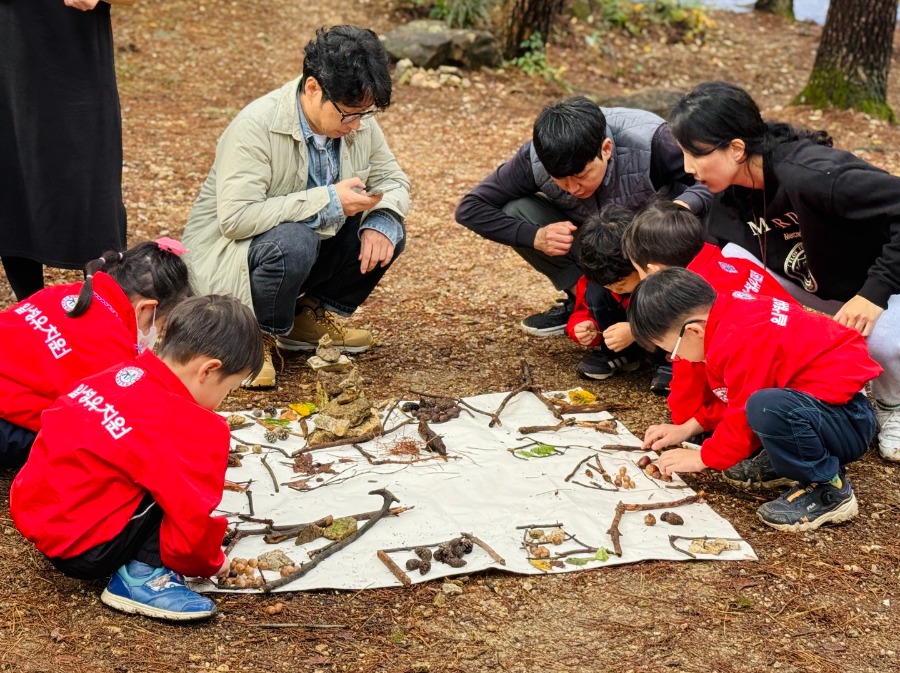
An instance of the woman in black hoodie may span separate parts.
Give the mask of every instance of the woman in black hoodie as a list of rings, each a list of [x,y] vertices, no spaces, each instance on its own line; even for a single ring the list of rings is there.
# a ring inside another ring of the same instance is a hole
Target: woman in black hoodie
[[[709,231],[732,255],[756,257],[801,303],[833,314],[835,320],[867,337],[871,355],[885,371],[871,386],[880,426],[879,445],[883,458],[900,462],[900,238],[900,180],[847,152],[832,148],[831,138],[823,131],[813,132],[762,120],[758,106],[744,89],[724,82],[701,83],[672,109],[669,124],[684,153],[685,169],[716,194],[709,218]]]

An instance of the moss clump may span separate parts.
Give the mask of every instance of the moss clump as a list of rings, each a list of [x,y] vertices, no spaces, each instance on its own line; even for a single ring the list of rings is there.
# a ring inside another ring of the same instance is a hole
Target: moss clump
[[[872,91],[872,87],[860,82],[850,81],[844,73],[836,69],[832,70],[814,69],[807,85],[792,102],[793,105],[810,105],[816,108],[836,107],[843,109],[855,109],[866,113],[873,117],[893,123],[897,121],[894,112],[884,99],[879,97]]]

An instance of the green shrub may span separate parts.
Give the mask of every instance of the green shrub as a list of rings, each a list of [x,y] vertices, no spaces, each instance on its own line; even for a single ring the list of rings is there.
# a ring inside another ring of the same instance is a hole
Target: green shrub
[[[495,0],[413,0],[416,5],[423,7],[430,7],[429,16],[436,19],[445,20],[451,27],[464,28],[485,24]]]
[[[633,2],[629,0],[594,0],[591,17],[601,26],[625,31],[636,36],[654,29],[662,32],[669,43],[702,41],[707,30],[716,26],[704,9],[694,0],[659,0],[644,2]]]

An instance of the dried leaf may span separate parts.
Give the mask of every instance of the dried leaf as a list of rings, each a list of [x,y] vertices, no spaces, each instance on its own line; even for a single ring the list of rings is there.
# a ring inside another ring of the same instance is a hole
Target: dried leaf
[[[529,559],[529,563],[533,566],[539,570],[543,572],[549,572],[552,570],[552,566],[551,562],[545,560]]]
[[[597,400],[596,396],[588,391],[579,388],[568,392],[568,397],[571,403],[575,405],[584,405],[593,403]]]
[[[309,402],[301,402],[303,403],[288,404],[289,409],[297,413],[301,417],[307,417],[318,411],[318,408],[313,404]]]
[[[285,485],[292,489],[300,491],[304,491],[309,490],[308,480],[296,480],[291,482],[287,482]]]
[[[224,490],[229,491],[235,492],[242,493],[246,491],[245,487],[233,481],[225,480],[224,485]]]

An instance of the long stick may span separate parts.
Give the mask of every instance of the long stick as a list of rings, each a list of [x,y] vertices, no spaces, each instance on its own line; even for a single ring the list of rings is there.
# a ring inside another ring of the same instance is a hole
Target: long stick
[[[382,507],[375,516],[370,519],[361,527],[333,546],[329,546],[326,550],[315,554],[309,562],[303,564],[294,572],[286,576],[267,582],[263,587],[263,592],[268,593],[277,588],[290,583],[304,576],[312,570],[320,563],[338,551],[347,546],[360,537],[371,528],[382,518],[389,513],[391,504],[399,501],[388,489],[379,489],[368,493],[372,495],[380,495],[384,498]]]
[[[269,474],[273,483],[275,493],[279,493],[279,486],[277,480],[271,467],[268,463],[264,454],[261,458],[261,462]]]
[[[501,402],[497,410],[491,416],[491,420],[488,427],[493,427],[498,424],[502,426],[502,423],[499,418],[504,408],[511,399],[522,392],[529,390],[533,384],[530,368],[527,362],[523,359],[521,363],[522,371],[524,380],[521,384],[507,394]]]
[[[382,550],[377,550],[377,556],[396,578],[405,586],[411,586],[411,580],[409,576],[390,558],[386,552]]]
[[[477,537],[470,533],[462,532],[460,534],[462,537],[467,539],[484,550],[492,559],[501,565],[506,565],[505,560],[491,547]]]
[[[291,456],[295,457],[312,451],[348,445],[355,443],[363,443],[394,432],[400,428],[412,422],[412,419],[408,419],[387,430],[377,430],[361,435],[305,447],[292,452]]]
[[[566,427],[571,426],[575,424],[575,419],[564,419],[558,424],[550,426],[523,426],[518,429],[518,433],[525,435],[538,432],[554,432]]]
[[[620,540],[621,534],[618,527],[622,517],[626,511],[645,511],[678,507],[684,505],[696,503],[702,500],[704,494],[701,490],[698,494],[675,501],[660,503],[628,504],[620,502],[616,505],[615,514],[610,527],[606,532],[612,540],[615,554],[620,557],[622,556],[622,550]]]

